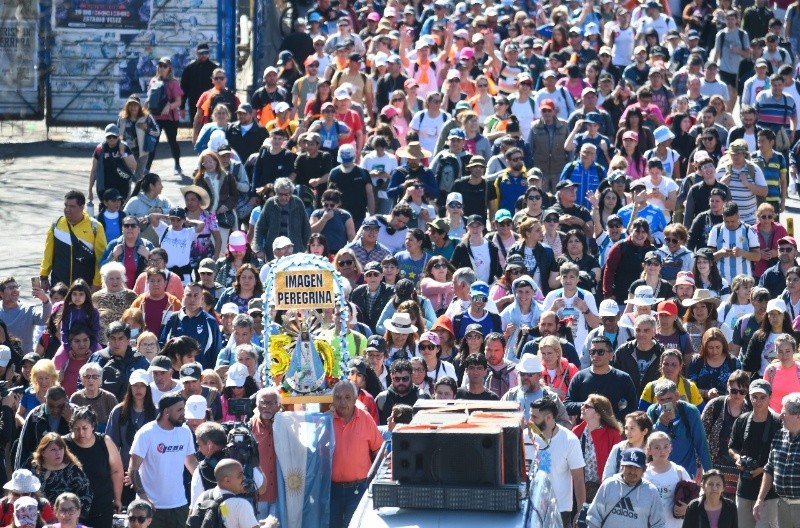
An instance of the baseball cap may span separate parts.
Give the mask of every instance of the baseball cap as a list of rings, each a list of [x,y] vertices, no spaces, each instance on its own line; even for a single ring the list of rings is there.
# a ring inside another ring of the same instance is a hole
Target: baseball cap
[[[381,336],[377,335],[373,335],[367,340],[366,349],[364,350],[375,350],[382,353],[385,353],[387,349],[387,344],[385,339]]]
[[[485,222],[482,216],[477,214],[474,214],[469,216],[465,219],[466,221],[467,226],[474,223],[478,223],[485,226]]]
[[[8,346],[4,345],[0,345],[0,367],[7,367],[11,359],[11,350]]]
[[[600,304],[598,311],[598,315],[601,317],[616,317],[619,313],[619,306],[614,299],[604,299]]]
[[[786,236],[782,238],[778,241],[779,245],[783,243],[783,244],[787,244],[791,245],[796,248],[798,247],[797,244],[796,240],[791,236]]]
[[[665,314],[673,316],[678,316],[678,310],[677,306],[672,300],[666,300],[659,303],[657,307],[656,314]]]
[[[151,361],[147,372],[168,372],[172,370],[172,363],[169,357],[165,356],[157,355]]]
[[[162,396],[159,402],[158,409],[160,413],[172,406],[185,401],[184,397],[179,393],[173,393]]]
[[[510,212],[506,209],[499,209],[496,213],[494,218],[495,222],[500,222],[506,220],[511,220],[512,216]]]
[[[372,272],[382,273],[383,272],[382,267],[380,263],[375,261],[370,261],[364,268],[364,274],[366,274]]]
[[[444,218],[437,218],[432,221],[427,223],[427,225],[436,230],[440,232],[445,234],[449,232],[450,226]]]
[[[128,381],[129,385],[133,385],[137,383],[142,383],[148,386],[151,381],[150,376],[146,370],[142,369],[135,369],[131,374]]]
[[[115,124],[108,124],[105,128],[105,137],[111,137],[109,136],[117,137],[121,134],[120,133],[118,126]]]
[[[445,203],[457,202],[458,203],[463,204],[463,197],[461,193],[455,192],[450,192],[447,196]]]
[[[242,252],[246,251],[247,247],[247,243],[246,234],[241,231],[233,231],[229,236],[228,242],[228,246],[229,250]]]
[[[366,217],[362,223],[362,227],[365,228],[378,228],[380,227],[380,223],[378,222],[377,218],[373,217]]]
[[[471,297],[478,295],[488,296],[489,292],[489,287],[487,283],[482,281],[477,281],[471,284],[469,293]]]
[[[643,469],[646,467],[646,455],[643,449],[633,448],[632,449],[628,449],[623,452],[621,457],[620,466],[630,465]]]
[[[182,366],[180,370],[180,381],[189,380],[198,381],[201,379],[202,371],[200,364],[195,362],[196,363],[189,363]]]
[[[248,369],[243,363],[233,363],[228,370],[225,386],[228,387],[242,387],[244,384],[248,375]]]
[[[215,261],[211,258],[205,258],[200,261],[198,269],[198,273],[209,273],[216,274],[217,270],[217,266]]]
[[[248,301],[247,313],[250,314],[258,312],[263,314],[264,308],[263,310],[264,303],[261,298],[253,298]]]
[[[220,313],[221,315],[232,314],[238,315],[240,313],[239,308],[235,303],[230,302],[224,304],[221,308]]]
[[[749,386],[749,393],[750,395],[758,393],[764,394],[768,397],[772,395],[772,389],[771,385],[767,380],[763,379],[758,379],[751,382]]]
[[[186,213],[185,209],[179,207],[175,207],[171,209],[170,209],[167,216],[175,218],[184,219],[186,218]]]
[[[363,359],[359,358],[353,358],[348,362],[347,366],[348,370],[357,370],[360,375],[367,376],[367,363]]]
[[[284,236],[279,236],[273,241],[272,246],[273,251],[277,249],[281,249],[289,246],[293,246],[292,241],[288,237]]]
[[[461,128],[453,128],[448,132],[447,139],[455,138],[457,139],[466,140],[466,135],[465,131]]]
[[[440,340],[439,336],[435,332],[427,331],[422,334],[417,341],[417,343],[422,343],[420,342],[426,341],[430,342],[438,346],[440,345]]]
[[[574,187],[578,185],[577,184],[571,180],[563,180],[558,182],[556,186],[556,190],[559,191],[570,187]]]
[[[185,411],[185,419],[206,419],[207,403],[205,398],[201,395],[192,395],[186,400]]]

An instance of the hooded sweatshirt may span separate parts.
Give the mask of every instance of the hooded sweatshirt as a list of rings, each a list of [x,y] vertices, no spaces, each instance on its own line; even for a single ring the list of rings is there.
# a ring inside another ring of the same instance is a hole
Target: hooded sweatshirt
[[[646,480],[642,479],[636,487],[629,486],[623,479],[621,474],[617,474],[602,483],[588,511],[587,518],[587,527],[592,528],[655,528],[665,528],[665,515],[659,493],[655,486]]]

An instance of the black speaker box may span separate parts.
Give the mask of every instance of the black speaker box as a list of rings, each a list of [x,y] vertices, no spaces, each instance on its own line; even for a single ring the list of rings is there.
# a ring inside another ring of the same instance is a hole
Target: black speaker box
[[[477,425],[501,427],[503,432],[503,442],[504,484],[517,484],[524,480],[525,465],[523,432],[521,426],[523,418],[523,413],[498,413],[476,412],[469,416],[468,422]]]
[[[392,479],[405,484],[431,484],[465,486],[497,486],[503,483],[503,436],[500,428],[464,424],[448,426],[429,426],[421,425],[397,426],[392,435]]]

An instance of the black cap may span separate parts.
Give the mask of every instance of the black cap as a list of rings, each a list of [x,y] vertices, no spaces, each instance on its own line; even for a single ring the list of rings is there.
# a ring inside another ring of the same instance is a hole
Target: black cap
[[[364,273],[373,272],[377,272],[381,273],[383,272],[381,264],[377,262],[373,261],[370,261],[364,268]]]
[[[573,187],[574,187],[578,185],[574,182],[570,180],[563,180],[558,182],[556,186],[556,190],[559,191],[566,188]]]
[[[190,379],[195,381],[199,381],[202,376],[202,369],[199,363],[189,363],[182,366],[180,370],[180,380]]]
[[[358,53],[351,53],[348,58],[350,61],[361,62],[362,60],[362,56]]]
[[[102,198],[103,201],[107,201],[111,200],[114,201],[118,200],[122,200],[122,196],[120,192],[115,188],[109,188],[104,191]]]
[[[196,50],[198,52],[204,52],[208,53],[210,51],[208,43],[201,43],[197,45]]]
[[[644,261],[647,262],[651,260],[657,260],[661,265],[663,262],[663,260],[660,254],[655,251],[648,251],[645,256]]]
[[[485,225],[485,221],[483,217],[482,216],[477,214],[474,214],[467,217],[466,218],[466,224],[469,225],[476,222],[482,224],[480,225]]]
[[[381,336],[377,335],[372,335],[367,341],[366,348],[365,350],[373,349],[383,353],[387,353],[387,343],[385,339]]]
[[[484,334],[483,326],[477,323],[472,323],[467,326],[464,333],[465,337],[468,333],[474,332],[478,333],[483,336]]]
[[[41,359],[42,359],[40,355],[34,352],[30,352],[26,354],[22,357],[22,362],[27,361],[29,361],[35,364]]]
[[[363,359],[359,358],[353,358],[348,362],[347,367],[349,369],[354,369],[358,371],[361,375],[366,376],[367,368],[367,363]]]
[[[168,408],[181,402],[186,401],[180,393],[174,394],[169,394],[162,396],[159,402],[158,408],[159,412],[162,412]]]
[[[182,219],[186,219],[186,213],[185,209],[179,207],[175,207],[175,208],[170,209],[168,215],[170,217],[174,217]]]

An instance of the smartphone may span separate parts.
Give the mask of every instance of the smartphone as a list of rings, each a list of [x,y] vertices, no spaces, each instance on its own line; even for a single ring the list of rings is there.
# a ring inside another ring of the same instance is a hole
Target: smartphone
[[[31,282],[32,288],[37,289],[41,289],[41,281],[40,277],[31,277]]]
[[[662,405],[662,412],[674,412],[675,408],[675,404],[672,402],[667,402]]]

